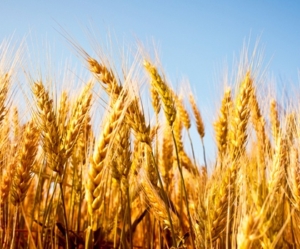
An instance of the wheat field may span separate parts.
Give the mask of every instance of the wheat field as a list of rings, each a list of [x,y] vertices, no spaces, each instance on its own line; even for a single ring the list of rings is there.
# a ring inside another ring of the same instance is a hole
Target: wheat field
[[[0,248],[65,248],[69,249],[118,248],[198,248],[300,248],[300,168],[299,159],[300,119],[297,98],[291,99],[288,105],[284,105],[271,94],[262,100],[258,86],[259,74],[253,62],[243,63],[238,67],[234,86],[225,88],[222,100],[215,100],[219,105],[214,124],[205,123],[196,99],[201,97],[193,92],[184,93],[176,91],[168,82],[158,61],[139,51],[133,64],[120,72],[113,67],[114,62],[100,56],[91,57],[81,46],[74,46],[89,72],[89,79],[73,92],[70,85],[61,91],[47,78],[28,73],[26,66],[19,63],[20,55],[10,47],[10,43],[2,42],[0,49],[0,161],[1,165],[0,216]],[[206,160],[205,142],[205,127],[213,126],[217,156],[211,160]],[[20,68],[25,72],[26,91],[17,85]],[[191,135],[192,126],[198,133],[198,138]],[[23,94],[24,99],[20,102],[17,93]],[[199,146],[194,146],[197,138]]]

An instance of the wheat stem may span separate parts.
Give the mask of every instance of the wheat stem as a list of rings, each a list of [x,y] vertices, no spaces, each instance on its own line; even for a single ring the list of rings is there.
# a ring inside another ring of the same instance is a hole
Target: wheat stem
[[[185,183],[179,158],[178,150],[174,133],[173,128],[172,131],[172,135],[174,143],[175,151],[176,152],[177,164],[181,179],[181,181],[184,193],[185,199],[185,201],[187,212],[189,222],[191,237],[192,245],[194,249],[195,249],[195,239],[193,229],[192,221],[189,208],[188,201],[188,195],[186,189]]]

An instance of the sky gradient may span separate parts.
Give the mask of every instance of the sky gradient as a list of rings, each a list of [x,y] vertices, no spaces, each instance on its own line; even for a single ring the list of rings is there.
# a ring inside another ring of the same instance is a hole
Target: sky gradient
[[[192,89],[194,90],[207,127],[211,127],[211,123],[215,115],[210,113],[217,107],[214,101],[220,101],[223,87],[221,82],[226,66],[231,67],[234,57],[240,54],[244,41],[249,41],[250,52],[259,38],[259,47],[264,51],[265,67],[278,83],[299,85],[300,51],[300,2],[294,1],[265,0],[261,1],[201,1],[191,0],[157,1],[132,0],[106,1],[74,1],[1,1],[0,6],[0,41],[13,35],[13,39],[20,40],[24,37],[32,44],[31,49],[38,49],[43,50],[46,42],[54,47],[52,60],[62,60],[64,56],[70,56],[72,52],[59,31],[62,27],[75,38],[80,45],[88,51],[92,51],[90,41],[86,31],[92,29],[99,39],[99,44],[105,43],[108,33],[120,44],[134,45],[138,41],[146,45],[155,42],[159,48],[161,61],[167,75],[175,86],[181,81],[183,77],[188,78]],[[219,93],[215,94],[216,87],[220,89]],[[213,150],[208,141],[208,150]],[[213,131],[209,128],[208,132],[211,136]]]

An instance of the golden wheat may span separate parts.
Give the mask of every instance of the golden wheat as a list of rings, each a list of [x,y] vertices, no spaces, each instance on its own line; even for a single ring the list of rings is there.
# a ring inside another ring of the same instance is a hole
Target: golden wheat
[[[210,161],[206,160],[204,138],[209,140],[210,127],[204,121],[194,98],[195,92],[186,97],[177,95],[158,70],[157,61],[141,60],[138,55],[128,73],[124,68],[121,74],[111,68],[114,62],[91,58],[83,49],[78,48],[83,56],[93,79],[87,82],[74,98],[69,91],[59,91],[57,86],[28,79],[29,92],[25,91],[25,101],[10,96],[11,86],[17,73],[13,68],[7,70],[0,67],[0,183],[0,248],[135,248],[300,248],[300,223],[299,117],[298,103],[291,98],[287,106],[283,100],[279,108],[278,101],[270,94],[263,102],[256,81],[257,73],[244,66],[238,69],[238,73],[248,69],[234,92],[232,87],[225,90],[215,125],[216,159],[210,151]],[[185,104],[189,100],[199,136],[194,137],[191,117]],[[199,138],[202,145],[203,158],[199,157],[202,149],[194,145]],[[92,80],[98,81],[105,92],[100,92]],[[145,77],[149,77],[150,87],[143,88]],[[198,166],[203,159],[205,165]],[[187,134],[190,144],[185,141]],[[139,72],[132,75],[131,70]],[[164,115],[159,114],[162,108]]]

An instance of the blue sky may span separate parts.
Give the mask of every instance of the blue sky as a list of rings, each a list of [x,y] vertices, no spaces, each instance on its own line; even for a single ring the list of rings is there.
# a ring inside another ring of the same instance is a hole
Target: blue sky
[[[224,89],[221,82],[224,67],[232,64],[234,56],[238,56],[245,40],[250,40],[250,47],[253,47],[258,37],[260,38],[260,47],[264,49],[264,57],[270,73],[277,81],[295,85],[299,84],[298,75],[300,64],[300,1],[294,1],[265,0],[259,1],[222,1],[178,0],[160,1],[156,0],[148,1],[142,0],[76,1],[0,1],[0,41],[13,35],[14,39],[21,39],[26,35],[28,40],[33,41],[34,47],[43,50],[45,41],[55,48],[52,59],[62,60],[63,56],[69,56],[72,52],[62,36],[58,32],[60,25],[72,35],[85,50],[91,51],[90,41],[85,31],[92,28],[95,32],[101,45],[107,38],[107,30],[120,44],[124,42],[133,46],[137,40],[148,45],[153,40],[158,44],[162,63],[168,76],[174,86],[184,77],[188,78],[197,98],[205,120],[212,122],[214,115],[209,114],[216,106],[215,101],[220,101],[221,92],[215,95],[215,88]],[[214,150],[208,142],[208,150]],[[206,123],[206,127],[211,127],[211,123]],[[212,133],[212,129],[208,129],[208,133]]]

